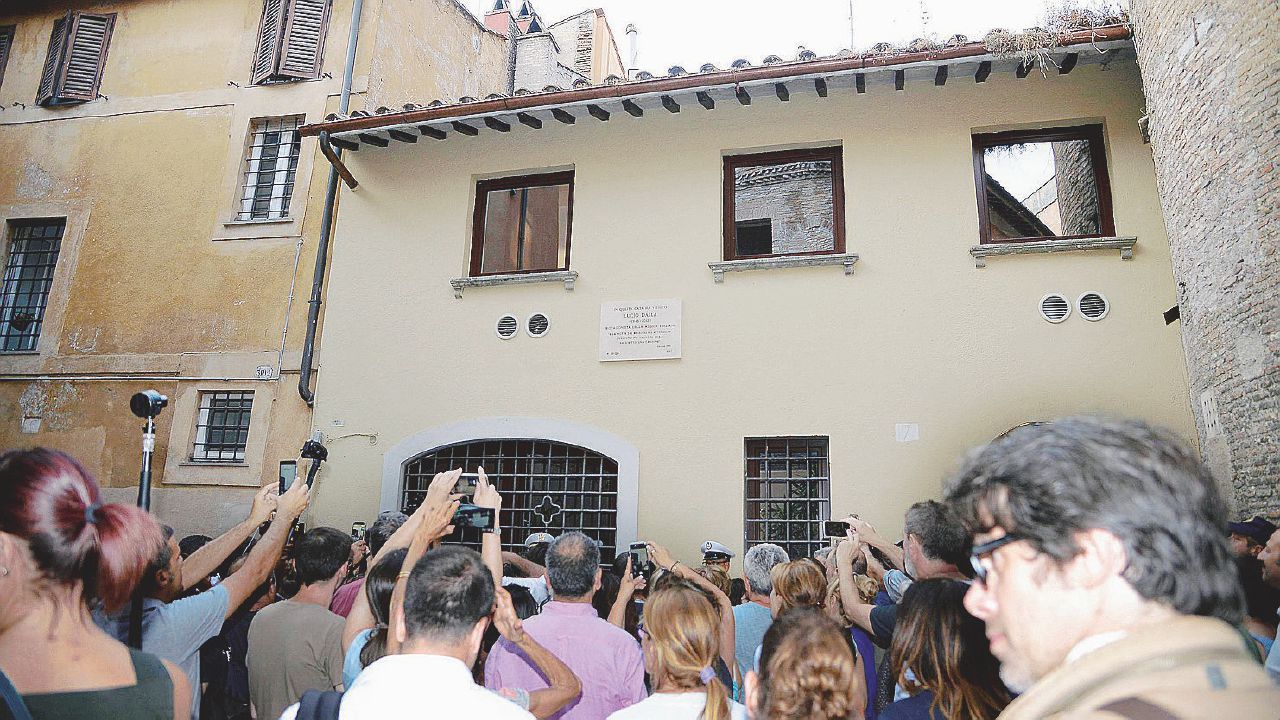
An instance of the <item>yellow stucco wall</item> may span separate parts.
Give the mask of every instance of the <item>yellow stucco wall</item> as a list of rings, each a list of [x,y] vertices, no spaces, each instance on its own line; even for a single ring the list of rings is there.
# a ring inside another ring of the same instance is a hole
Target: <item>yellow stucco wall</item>
[[[291,458],[311,431],[311,412],[296,391],[312,271],[329,168],[312,137],[303,139],[290,220],[263,224],[232,224],[250,122],[255,118],[301,114],[312,123],[337,107],[353,0],[333,2],[320,80],[251,88],[248,75],[262,10],[262,0],[137,1],[24,3],[0,7],[0,25],[17,24],[13,51],[0,88],[0,219],[66,216],[68,223],[37,353],[0,355],[0,448],[46,444],[69,451],[96,473],[115,499],[133,500],[140,457],[139,422],[127,411],[130,394],[149,387],[170,395],[171,405],[158,420],[155,510],[182,532],[217,532],[243,517],[248,488],[276,478],[278,460]],[[475,21],[449,0],[365,0],[352,106],[361,108],[373,74],[388,77],[379,90],[436,87],[452,97],[472,89],[493,63],[474,64],[454,51],[476,38]],[[54,20],[69,9],[117,13],[98,101],[56,109],[39,108],[34,102]],[[187,462],[201,390],[255,390],[255,402],[246,463],[238,468],[198,466]],[[403,52],[410,33],[415,51],[446,48],[453,63],[429,68]],[[256,369],[264,365],[282,371],[278,380],[256,381]],[[22,432],[22,419],[40,418],[39,432]]]
[[[903,93],[878,85],[862,96],[845,90],[823,99],[793,94],[791,102],[719,103],[714,111],[650,112],[637,119],[618,112],[605,124],[584,116],[573,127],[550,122],[543,128],[360,152],[351,162],[362,188],[344,196],[335,249],[315,424],[377,435],[376,445],[355,437],[331,445],[331,484],[314,508],[318,521],[339,526],[375,514],[388,449],[421,431],[479,417],[545,418],[588,425],[620,437],[639,448],[639,535],[666,543],[688,560],[708,537],[742,548],[743,437],[779,435],[830,435],[833,513],[855,511],[894,534],[909,503],[936,495],[966,449],[1026,420],[1093,411],[1142,417],[1194,437],[1178,330],[1160,317],[1176,301],[1151,160],[1136,128],[1142,102],[1137,68],[1119,60],[1107,70],[1084,65],[1068,76],[996,74],[983,86],[961,77],[944,87],[911,83]],[[1117,232],[1139,237],[1133,261],[1121,261],[1116,251],[995,258],[978,270],[967,250],[979,240],[970,139],[972,132],[1098,120],[1105,123]],[[706,263],[721,259],[722,153],[832,143],[843,145],[848,250],[862,256],[851,278],[836,267],[733,273],[716,285]],[[466,275],[474,182],[480,177],[566,167],[576,169],[572,268],[581,274],[572,293],[557,283],[471,289],[455,300],[448,279]],[[680,297],[684,305],[682,360],[604,364],[597,360],[600,303]],[[1045,323],[1036,310],[1043,294],[1058,291],[1072,299],[1089,290],[1104,292],[1113,307],[1103,322]],[[492,327],[501,314],[547,313],[553,325],[545,338],[498,339]],[[894,424],[920,423],[919,442],[896,443]]]
[[[483,97],[491,93],[506,92],[508,47],[507,39],[487,29],[472,15],[459,7],[455,0],[382,0],[376,33],[366,101],[368,109],[386,106],[398,109],[406,103],[426,104],[435,99],[455,100],[461,96]]]

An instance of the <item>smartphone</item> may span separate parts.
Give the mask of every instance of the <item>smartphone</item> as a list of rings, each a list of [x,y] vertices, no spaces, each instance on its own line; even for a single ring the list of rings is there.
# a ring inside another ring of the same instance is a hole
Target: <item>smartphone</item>
[[[495,511],[491,508],[483,508],[469,503],[465,503],[460,505],[452,520],[452,524],[457,527],[472,528],[483,530],[493,529],[495,524]]]
[[[351,530],[351,537],[354,543],[364,539],[366,534],[366,523],[359,521],[353,523]]]
[[[844,538],[848,529],[848,524],[843,521],[833,521],[829,520],[824,522],[825,534],[828,538]]]
[[[474,496],[478,483],[478,473],[467,473],[463,472],[459,478],[455,487],[455,492],[465,495]]]
[[[649,572],[649,557],[646,543],[642,542],[635,542],[630,545],[631,563],[631,571],[633,577],[648,576]]]
[[[279,462],[279,494],[282,495],[289,489],[297,477],[297,460],[287,460]]]

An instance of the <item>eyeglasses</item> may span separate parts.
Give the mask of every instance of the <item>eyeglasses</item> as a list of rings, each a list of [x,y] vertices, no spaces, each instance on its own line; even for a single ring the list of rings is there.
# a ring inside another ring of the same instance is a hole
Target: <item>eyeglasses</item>
[[[998,549],[1008,544],[1026,539],[1020,535],[1012,533],[1008,533],[1003,536],[990,541],[973,546],[970,555],[970,561],[975,574],[975,580],[985,586],[989,570],[982,563],[983,558],[990,556]]]

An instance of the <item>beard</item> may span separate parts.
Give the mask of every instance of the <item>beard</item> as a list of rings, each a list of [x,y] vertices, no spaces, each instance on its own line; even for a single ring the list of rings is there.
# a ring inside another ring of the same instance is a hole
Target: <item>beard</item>
[[[1034,685],[1034,681],[1024,669],[1011,666],[1009,663],[1001,662],[999,673],[1000,678],[1010,692],[1016,695],[1022,694],[1026,692]]]

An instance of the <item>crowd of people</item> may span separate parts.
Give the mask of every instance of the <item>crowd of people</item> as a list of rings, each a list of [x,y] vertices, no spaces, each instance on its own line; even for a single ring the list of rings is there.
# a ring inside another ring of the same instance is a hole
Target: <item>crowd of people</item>
[[[472,497],[456,492],[462,468],[436,475],[414,514],[383,512],[362,537],[325,526],[294,532],[311,498],[307,483],[257,492],[244,521],[217,538],[182,537],[138,507],[104,503],[97,483],[72,457],[49,449],[8,451],[0,462],[0,719],[294,720],[454,717],[586,720],[966,720],[1097,717],[1146,719],[1276,717],[1280,714],[1280,653],[1274,646],[1280,597],[1280,531],[1264,517],[1231,523],[1217,485],[1191,449],[1168,433],[1138,422],[1076,417],[1018,429],[970,453],[939,498],[907,507],[899,543],[854,514],[844,518],[844,534],[813,557],[794,558],[776,544],[755,544],[741,558],[742,578],[732,578],[733,550],[708,540],[691,566],[659,542],[602,559],[600,543],[579,531],[530,534],[519,553],[503,551],[502,496],[480,468]],[[496,522],[474,549],[447,542],[462,500],[493,512]]]

